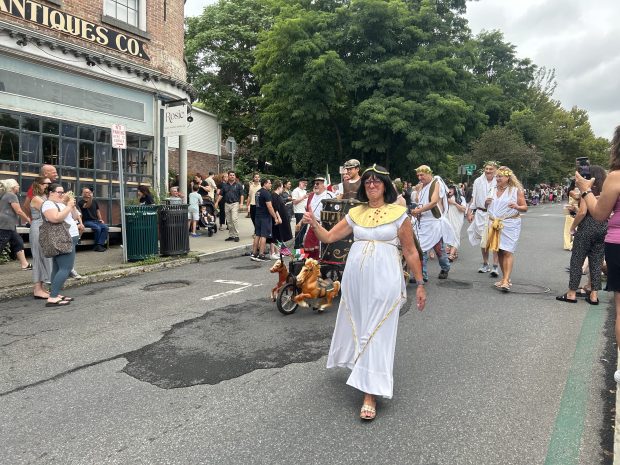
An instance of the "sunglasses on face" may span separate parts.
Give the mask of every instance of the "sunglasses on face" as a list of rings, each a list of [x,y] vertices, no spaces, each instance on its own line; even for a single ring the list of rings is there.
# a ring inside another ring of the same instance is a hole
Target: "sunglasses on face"
[[[378,180],[368,179],[363,183],[367,186],[374,185],[376,186],[382,184],[382,181]]]

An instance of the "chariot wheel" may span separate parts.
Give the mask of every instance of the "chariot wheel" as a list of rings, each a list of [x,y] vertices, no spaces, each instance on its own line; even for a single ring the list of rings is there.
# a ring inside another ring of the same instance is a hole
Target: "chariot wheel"
[[[292,299],[297,293],[296,285],[291,283],[287,283],[282,287],[278,293],[276,300],[276,305],[278,309],[281,313],[285,315],[289,315],[295,312],[298,306],[298,304]]]

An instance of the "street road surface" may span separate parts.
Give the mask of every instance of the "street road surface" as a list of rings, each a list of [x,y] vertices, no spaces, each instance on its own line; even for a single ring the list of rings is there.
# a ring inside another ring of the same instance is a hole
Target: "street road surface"
[[[493,278],[475,272],[480,265],[479,251],[468,245],[465,229],[459,258],[446,281],[438,281],[438,262],[430,261],[427,309],[420,313],[409,302],[401,313],[394,373],[394,399],[379,399],[377,420],[362,424],[358,417],[363,395],[345,384],[348,371],[324,369],[337,307],[320,314],[304,308],[289,316],[281,315],[267,296],[278,277],[268,273],[269,263],[258,264],[246,258],[199,264],[69,290],[76,301],[66,308],[45,308],[41,302],[26,297],[0,304],[0,464],[278,464],[559,465],[611,463],[613,376],[616,359],[608,294],[601,293],[602,306],[563,304],[554,300],[567,287],[569,253],[561,249],[563,217],[560,205],[532,207],[523,220],[524,228],[516,257],[513,293],[503,294],[493,288]]]

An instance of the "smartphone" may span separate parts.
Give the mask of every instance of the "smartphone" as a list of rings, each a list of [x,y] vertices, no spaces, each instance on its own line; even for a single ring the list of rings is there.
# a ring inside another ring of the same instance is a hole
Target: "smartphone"
[[[590,166],[589,158],[587,157],[580,157],[576,158],[576,165],[578,173],[584,178],[587,179],[591,179]]]

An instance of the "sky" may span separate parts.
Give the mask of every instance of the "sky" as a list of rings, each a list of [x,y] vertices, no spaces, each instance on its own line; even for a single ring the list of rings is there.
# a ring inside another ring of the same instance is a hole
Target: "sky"
[[[595,134],[610,139],[616,125],[620,125],[620,62],[618,25],[620,17],[620,0],[479,0],[468,4],[467,17],[474,35],[483,30],[499,30],[503,32],[506,41],[515,44],[519,58],[530,58],[536,65],[555,69],[557,85],[553,98],[560,101],[563,107],[567,109],[576,106],[587,111]],[[200,14],[203,8],[216,0],[187,0],[185,7],[186,17]]]

